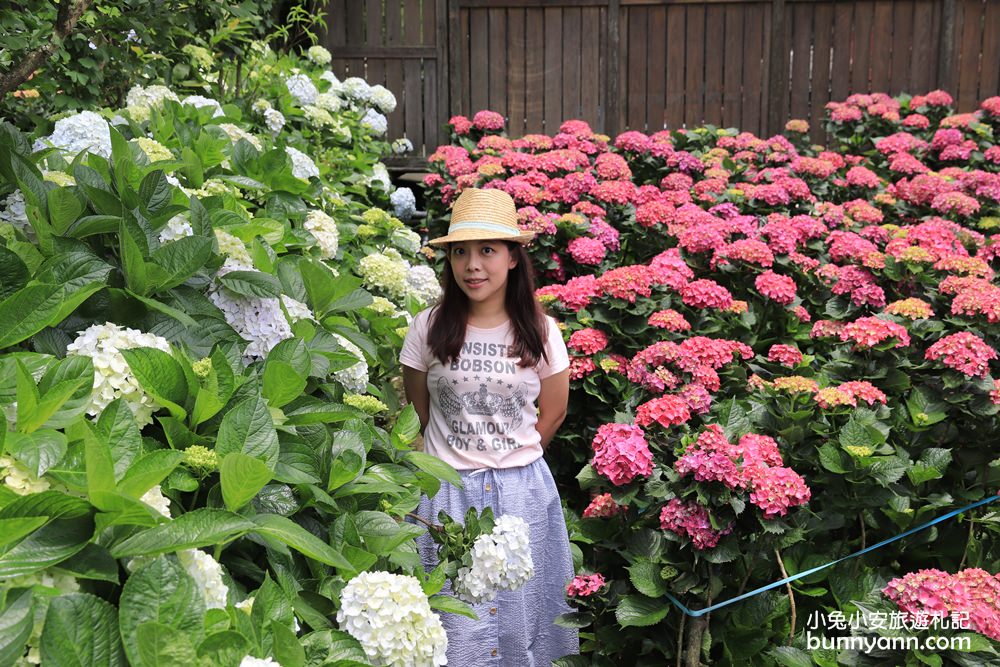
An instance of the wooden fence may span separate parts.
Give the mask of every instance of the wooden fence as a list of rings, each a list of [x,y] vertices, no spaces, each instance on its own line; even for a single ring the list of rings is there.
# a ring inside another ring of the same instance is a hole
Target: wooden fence
[[[329,26],[325,44],[334,55],[332,70],[339,76],[362,76],[371,83],[381,83],[394,92],[400,104],[389,118],[389,136],[408,136],[422,157],[448,139],[443,127],[450,116],[489,108],[508,117],[511,137],[533,132],[555,133],[563,119],[584,118],[598,131],[613,135],[630,128],[647,132],[706,123],[737,127],[763,135],[778,132],[789,118],[809,119],[815,139],[822,139],[821,120],[825,104],[856,92],[923,93],[940,87],[952,93],[960,111],[973,110],[981,99],[1000,94],[1000,0],[370,0],[331,0],[328,7]],[[420,158],[398,162],[405,167],[419,166]]]

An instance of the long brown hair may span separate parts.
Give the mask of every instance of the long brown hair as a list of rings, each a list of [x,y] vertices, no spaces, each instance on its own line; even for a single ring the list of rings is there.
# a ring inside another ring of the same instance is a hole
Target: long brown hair
[[[520,357],[519,365],[523,367],[533,367],[543,358],[548,361],[545,349],[547,326],[544,313],[534,294],[535,290],[534,272],[529,258],[522,244],[516,242],[504,241],[517,264],[508,273],[505,295],[505,306],[513,331],[513,357]],[[450,262],[447,258],[441,276],[443,295],[432,314],[427,338],[432,354],[444,364],[459,358],[462,345],[465,339],[469,312],[469,299],[456,283]],[[451,248],[449,244],[448,251],[450,257]]]

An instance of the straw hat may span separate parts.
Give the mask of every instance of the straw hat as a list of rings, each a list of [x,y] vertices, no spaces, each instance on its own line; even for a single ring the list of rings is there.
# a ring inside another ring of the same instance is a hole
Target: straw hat
[[[462,191],[453,206],[447,235],[430,240],[428,244],[439,245],[454,242],[476,240],[508,240],[526,244],[534,238],[534,232],[521,231],[517,223],[518,219],[514,201],[510,195],[498,189],[481,189],[467,188]]]

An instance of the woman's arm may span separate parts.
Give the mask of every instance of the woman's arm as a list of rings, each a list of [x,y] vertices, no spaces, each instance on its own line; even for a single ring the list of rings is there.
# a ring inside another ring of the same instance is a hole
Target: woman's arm
[[[545,450],[565,418],[567,409],[569,393],[569,370],[567,369],[542,380],[538,401],[539,414],[536,429],[541,437],[541,446]]]
[[[407,399],[414,407],[420,421],[420,432],[422,435],[429,419],[429,393],[427,387],[427,372],[417,370],[403,364],[403,372],[404,388]]]

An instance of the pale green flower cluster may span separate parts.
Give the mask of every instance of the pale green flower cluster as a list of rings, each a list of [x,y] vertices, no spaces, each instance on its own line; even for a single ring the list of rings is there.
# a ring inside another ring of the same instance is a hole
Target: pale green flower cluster
[[[388,406],[376,397],[368,395],[354,394],[348,393],[343,398],[343,402],[349,406],[354,407],[370,415],[375,415],[388,410]]]
[[[252,259],[243,241],[222,229],[215,229],[214,232],[220,249],[220,253],[247,267],[252,267]]]
[[[358,265],[358,271],[363,279],[366,286],[382,290],[394,298],[402,299],[407,291],[407,275],[410,267],[397,250],[393,249],[387,249],[380,253],[373,253],[361,259]]]
[[[166,160],[171,160],[175,157],[169,149],[153,139],[145,137],[139,137],[133,140],[144,152],[151,162]]]
[[[305,220],[303,227],[315,238],[323,259],[335,259],[339,246],[339,231],[333,218],[319,209],[310,211]]]
[[[247,132],[238,126],[230,123],[223,123],[218,126],[227,134],[234,144],[241,139],[245,139],[259,151],[263,151],[263,145],[257,137]]]
[[[4,484],[8,489],[18,495],[26,496],[48,490],[51,485],[44,479],[36,478],[25,466],[8,456],[0,456],[0,474],[3,478]]]
[[[309,60],[318,65],[323,66],[330,64],[332,57],[330,52],[325,48],[318,45],[314,45],[307,50],[306,54]]]

